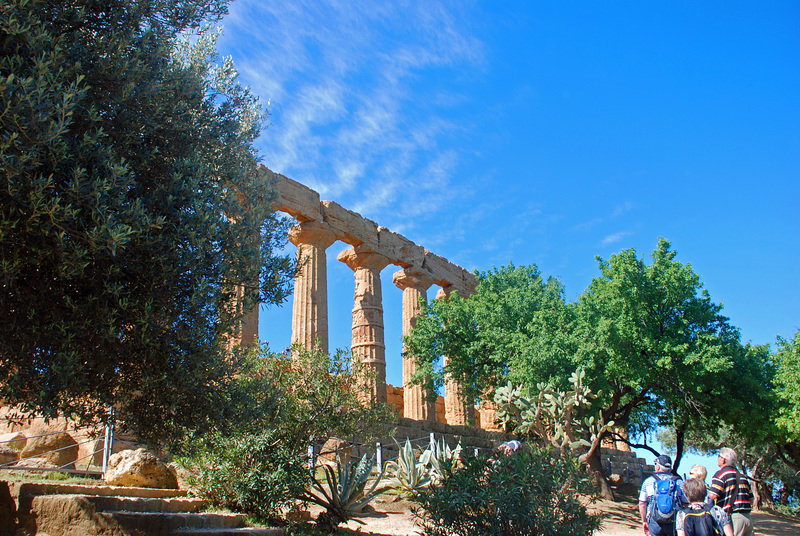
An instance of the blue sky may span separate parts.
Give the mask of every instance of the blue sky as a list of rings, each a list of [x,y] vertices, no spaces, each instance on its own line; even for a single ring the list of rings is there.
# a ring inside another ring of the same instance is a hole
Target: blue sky
[[[560,276],[572,301],[599,275],[596,259],[631,247],[648,259],[660,235],[671,241],[680,261],[689,263],[746,341],[774,344],[776,335],[791,337],[800,326],[800,5],[796,2],[449,2],[291,1],[236,0],[224,21],[219,53],[233,56],[243,80],[271,111],[270,124],[257,143],[265,165],[470,270],[485,270],[513,261],[516,265],[537,264],[544,275]],[[338,242],[328,250],[331,348],[349,346],[353,287],[352,271],[335,258],[346,245]],[[392,266],[382,271],[389,383],[400,384],[401,292],[391,283]],[[260,336],[278,350],[289,344],[292,305],[262,312]]]

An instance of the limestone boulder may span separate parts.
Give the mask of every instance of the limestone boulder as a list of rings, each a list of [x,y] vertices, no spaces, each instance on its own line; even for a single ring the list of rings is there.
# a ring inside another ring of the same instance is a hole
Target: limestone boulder
[[[39,426],[30,430],[25,448],[21,452],[20,459],[43,457],[58,467],[66,469],[75,469],[74,465],[78,457],[79,448],[77,443],[66,431],[55,431],[43,426]]]
[[[42,457],[35,457],[33,458],[29,458],[23,459],[17,462],[13,467],[28,468],[51,469],[58,469],[61,467]]]
[[[178,489],[178,483],[175,474],[153,454],[141,448],[136,450],[125,450],[111,456],[108,463],[108,467],[104,479],[107,484],[118,486],[156,488],[161,489]]]
[[[18,432],[12,432],[0,434],[0,446],[7,446],[11,448],[16,450],[20,450],[24,449],[27,443],[27,438],[25,434],[21,432],[17,431]]]
[[[12,465],[19,460],[19,451],[9,447],[5,444],[0,443],[0,466],[7,465]]]

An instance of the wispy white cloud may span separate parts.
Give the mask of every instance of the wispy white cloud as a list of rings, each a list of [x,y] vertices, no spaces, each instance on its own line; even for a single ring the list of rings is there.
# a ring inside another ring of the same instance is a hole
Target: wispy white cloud
[[[618,217],[623,215],[628,212],[629,212],[635,208],[635,204],[630,201],[624,201],[615,207],[612,213],[612,217]]]
[[[447,107],[467,104],[457,85],[448,82],[455,76],[440,76],[437,87],[421,86],[421,74],[434,70],[456,73],[481,70],[484,59],[483,44],[470,34],[467,11],[471,6],[433,0],[391,3],[324,0],[304,0],[281,3],[265,3],[258,0],[238,0],[230,5],[230,15],[223,20],[225,31],[219,46],[233,56],[244,82],[263,100],[271,100],[271,126],[257,143],[266,166],[302,182],[320,192],[324,199],[331,199],[395,229],[415,226],[413,221],[452,199],[447,190],[462,168],[458,153],[439,149],[443,137],[469,126],[456,124],[447,117]]]
[[[600,242],[600,246],[606,246],[614,244],[619,242],[628,236],[632,236],[633,232],[627,231],[622,231],[605,236]]]

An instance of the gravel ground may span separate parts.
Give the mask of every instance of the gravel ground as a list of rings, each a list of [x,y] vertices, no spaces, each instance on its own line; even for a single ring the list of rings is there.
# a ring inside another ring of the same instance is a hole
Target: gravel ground
[[[374,511],[365,513],[360,519],[364,524],[362,525],[354,521],[340,527],[339,534],[357,533],[367,536],[420,536],[420,529],[414,522],[410,511],[411,505],[408,501],[383,502],[379,500],[371,504]],[[644,536],[640,526],[637,504],[635,498],[622,496],[618,502],[600,501],[594,505],[595,511],[599,511],[603,518],[603,524],[595,536]],[[751,514],[757,536],[800,536],[800,522],[784,517],[764,512]],[[313,509],[310,513],[315,517],[319,509]]]

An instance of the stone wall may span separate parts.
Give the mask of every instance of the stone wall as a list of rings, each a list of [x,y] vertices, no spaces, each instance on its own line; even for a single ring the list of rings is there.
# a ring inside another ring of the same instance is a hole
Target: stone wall
[[[47,468],[63,467],[69,469],[79,468],[84,469],[91,465],[91,470],[100,470],[102,466],[104,434],[103,428],[92,428],[80,427],[74,422],[63,418],[49,419],[38,417],[19,422],[8,421],[9,415],[15,414],[15,409],[7,407],[0,407],[0,447],[7,446],[15,452],[19,465],[26,466],[34,465]],[[132,435],[116,432],[112,453],[141,446]]]

